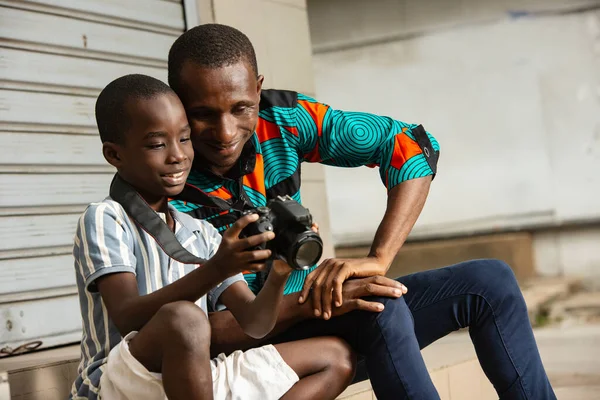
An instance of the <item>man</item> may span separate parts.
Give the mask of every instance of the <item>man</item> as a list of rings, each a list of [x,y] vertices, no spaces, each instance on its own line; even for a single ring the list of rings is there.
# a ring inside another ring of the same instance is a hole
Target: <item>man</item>
[[[169,56],[169,83],[182,100],[189,120],[196,160],[187,182],[205,194],[203,205],[178,200],[173,203],[180,210],[210,222],[221,231],[236,220],[231,210],[264,205],[268,199],[284,193],[300,201],[300,164],[305,161],[345,167],[378,166],[382,179],[388,190],[387,210],[376,234],[368,257],[354,260],[330,259],[310,271],[293,273],[287,283],[281,312],[270,342],[275,343],[314,336],[335,335],[343,338],[364,358],[376,396],[380,399],[439,399],[425,366],[419,350],[458,328],[468,327],[482,367],[502,399],[555,399],[541,362],[523,299],[511,269],[504,263],[494,260],[472,261],[445,268],[413,274],[394,280],[383,277],[422,210],[436,166],[439,149],[437,141],[421,127],[370,114],[339,111],[299,93],[275,90],[261,90],[264,77],[259,75],[254,50],[248,38],[236,29],[224,25],[210,24],[197,27],[185,33],[173,44]],[[248,348],[262,343],[245,336],[229,311],[211,313],[214,352]],[[254,292],[260,290],[260,278],[251,274],[244,276]]]

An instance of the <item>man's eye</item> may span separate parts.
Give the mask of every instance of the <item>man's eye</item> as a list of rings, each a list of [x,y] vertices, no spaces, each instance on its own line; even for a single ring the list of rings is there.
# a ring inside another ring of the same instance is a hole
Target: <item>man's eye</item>
[[[247,112],[252,109],[250,108],[252,107],[244,106],[238,106],[233,109],[233,113],[236,114],[242,114]]]

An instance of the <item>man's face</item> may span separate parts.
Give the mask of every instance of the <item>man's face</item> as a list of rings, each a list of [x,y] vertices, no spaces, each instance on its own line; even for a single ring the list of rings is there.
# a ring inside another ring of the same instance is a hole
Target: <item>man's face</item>
[[[241,154],[245,143],[249,140],[255,130],[258,119],[260,93],[263,77],[257,77],[247,62],[241,61],[232,65],[216,68],[206,68],[190,62],[185,63],[181,72],[181,84],[182,90],[178,93],[184,105],[191,128],[193,146],[195,151],[213,172],[224,175],[235,165]]]
[[[122,177],[136,188],[151,206],[153,202],[179,194],[183,189],[190,170],[194,155],[190,137],[190,130],[183,106],[175,94],[163,94],[151,99],[135,99],[126,104],[126,111],[131,121],[130,129],[125,134],[124,143],[116,145],[110,143],[118,159],[114,162],[110,162],[117,167]]]

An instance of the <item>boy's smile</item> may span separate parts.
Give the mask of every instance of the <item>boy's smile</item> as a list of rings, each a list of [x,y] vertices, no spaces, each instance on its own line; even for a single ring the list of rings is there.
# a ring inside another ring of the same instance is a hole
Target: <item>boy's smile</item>
[[[190,170],[194,154],[190,137],[190,130],[184,109],[178,97],[174,94],[165,93],[152,98],[132,99],[125,105],[126,118],[131,121],[124,138],[124,142],[119,144],[109,143],[104,144],[110,147],[109,154],[113,154],[111,162],[118,170],[120,175],[133,186],[156,211],[166,206],[167,197],[171,197],[180,193],[183,189]]]

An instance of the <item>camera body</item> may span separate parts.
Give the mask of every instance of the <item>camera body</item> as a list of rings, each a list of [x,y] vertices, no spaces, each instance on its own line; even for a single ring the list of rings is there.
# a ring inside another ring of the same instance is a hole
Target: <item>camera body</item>
[[[267,206],[244,210],[241,215],[258,214],[258,220],[246,226],[240,236],[247,237],[270,231],[275,233],[275,239],[256,247],[258,249],[271,249],[274,258],[284,259],[295,270],[305,270],[316,264],[322,255],[323,245],[320,236],[311,229],[313,221],[309,210],[288,196],[279,196],[268,202]]]

